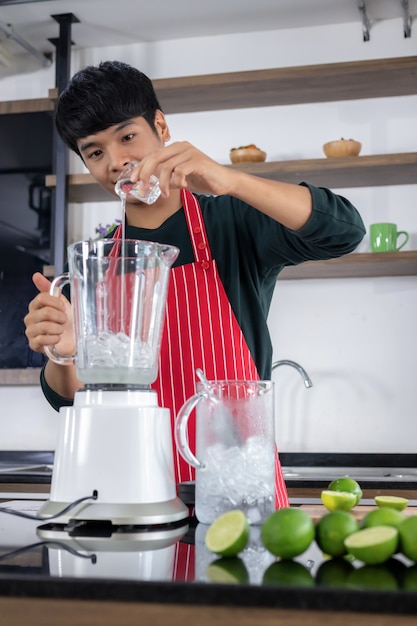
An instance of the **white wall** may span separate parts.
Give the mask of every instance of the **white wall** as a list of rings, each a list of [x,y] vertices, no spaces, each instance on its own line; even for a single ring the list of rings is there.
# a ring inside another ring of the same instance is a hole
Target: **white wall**
[[[277,438],[280,449],[287,451],[416,452],[415,427],[417,399],[415,346],[416,342],[417,277],[284,281],[278,282],[269,317],[275,359],[286,358],[297,360],[307,369],[315,385],[307,391],[295,370],[282,367],[275,372],[277,407]],[[174,115],[168,117],[174,141],[188,139],[219,162],[229,163],[229,148],[253,142],[267,152],[269,160],[322,157],[322,143],[338,137],[352,137],[363,142],[362,154],[417,151],[417,96],[371,100]],[[412,55],[417,55],[417,32],[407,39],[403,37],[402,20],[389,20],[372,25],[370,42],[363,42],[360,24],[162,42],[125,47],[92,49],[73,53],[71,73],[85,65],[114,57],[133,64],[154,78]],[[0,387],[0,449],[52,449],[55,429],[54,413],[46,404],[39,389],[27,387]],[[375,221],[394,221],[411,235],[406,249],[417,249],[416,185],[335,190],[351,199],[360,210],[367,225]],[[70,236],[72,240],[91,236],[98,222],[107,223],[120,216],[118,202],[70,206]],[[53,70],[47,69],[0,80],[1,100],[44,96],[54,81]],[[84,171],[81,162],[71,158],[71,171]],[[367,236],[358,251],[369,250]]]

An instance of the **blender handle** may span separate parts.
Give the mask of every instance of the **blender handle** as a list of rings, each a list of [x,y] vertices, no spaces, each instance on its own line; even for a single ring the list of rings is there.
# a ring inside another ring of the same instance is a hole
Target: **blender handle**
[[[203,398],[207,398],[207,394],[203,392],[199,392],[187,400],[181,408],[178,413],[175,420],[175,426],[174,435],[176,444],[181,455],[190,465],[198,469],[204,468],[204,464],[198,460],[189,447],[188,432],[187,428],[190,415],[193,410]]]
[[[48,358],[56,363],[63,365],[69,365],[74,363],[75,355],[62,355],[58,352],[54,346],[45,346],[45,352]],[[51,284],[49,294],[58,297],[61,295],[64,286],[70,283],[70,277],[69,273],[65,273],[58,276],[53,280]]]

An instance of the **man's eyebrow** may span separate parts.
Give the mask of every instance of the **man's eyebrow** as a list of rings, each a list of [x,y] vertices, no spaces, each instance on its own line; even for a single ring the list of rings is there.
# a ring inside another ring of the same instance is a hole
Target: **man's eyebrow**
[[[80,149],[80,152],[84,152],[92,147],[96,145],[96,142],[92,141],[88,142],[86,142],[82,144],[81,145],[79,149]]]
[[[116,133],[123,129],[127,126],[131,125],[133,122],[130,118],[129,120],[125,120],[122,122],[114,126],[112,132]],[[84,152],[94,146],[98,145],[100,143],[98,142],[93,140],[91,141],[85,141],[87,142],[81,144],[80,148],[80,152]]]

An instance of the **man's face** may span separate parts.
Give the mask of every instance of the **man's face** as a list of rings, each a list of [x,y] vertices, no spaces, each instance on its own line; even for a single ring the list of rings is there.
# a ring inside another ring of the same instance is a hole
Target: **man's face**
[[[155,129],[153,129],[143,117],[136,117],[119,123],[109,127],[105,130],[78,140],[77,145],[83,159],[91,174],[103,188],[114,194],[114,187],[118,177],[124,165],[132,160],[141,161],[148,153],[162,148],[165,141],[170,140],[169,131],[163,114],[158,110],[155,117]]]

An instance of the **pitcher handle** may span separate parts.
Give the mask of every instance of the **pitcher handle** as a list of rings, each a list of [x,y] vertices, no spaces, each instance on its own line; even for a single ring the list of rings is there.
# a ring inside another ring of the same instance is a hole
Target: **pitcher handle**
[[[45,352],[49,359],[50,359],[56,363],[63,365],[69,365],[74,363],[75,355],[62,355],[56,350],[55,346],[45,346]],[[63,273],[54,279],[51,284],[49,293],[53,296],[60,297],[62,290],[64,286],[70,283],[70,278],[69,273]]]
[[[187,400],[181,408],[178,413],[175,420],[175,429],[174,434],[177,447],[182,457],[192,466],[199,469],[203,468],[204,464],[198,460],[189,447],[188,432],[188,423],[190,415],[193,410],[203,398],[207,398],[207,392],[198,392]]]

